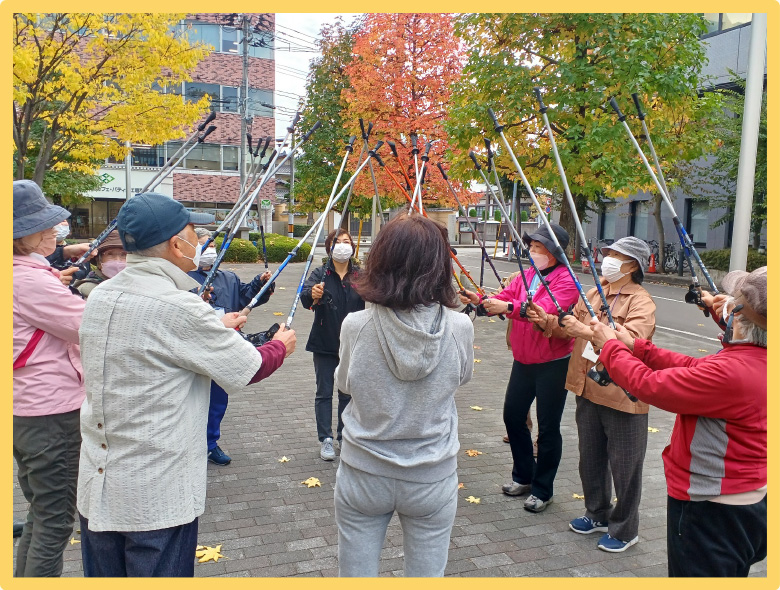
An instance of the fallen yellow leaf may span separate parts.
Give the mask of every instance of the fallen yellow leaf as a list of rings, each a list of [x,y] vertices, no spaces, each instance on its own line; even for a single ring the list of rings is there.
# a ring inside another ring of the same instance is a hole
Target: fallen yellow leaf
[[[697,323],[697,326],[702,327],[704,327],[704,324],[699,323],[698,325]]]
[[[222,545],[221,544],[214,547],[203,546],[200,550],[196,550],[196,556],[199,563],[203,563],[212,560],[216,562],[221,558],[227,558],[220,553]]]
[[[470,496],[466,498],[466,500],[467,502],[475,504],[479,504],[481,499],[473,496]]]
[[[481,363],[481,359],[474,359],[474,363]]]
[[[278,287],[278,289],[282,290],[286,290],[286,288],[284,287]]]
[[[479,455],[482,455],[483,453],[477,450],[471,449],[465,451],[466,454],[471,457],[475,457]]]
[[[479,406],[470,406],[470,409],[477,411],[482,411],[483,408]]]
[[[653,433],[659,432],[659,429],[657,428],[652,427],[648,427],[648,432]]]
[[[284,315],[283,312],[273,312],[273,315],[278,316],[282,316]]]
[[[575,499],[583,499],[586,497],[583,495],[581,495],[574,493],[572,497]]]
[[[497,321],[492,319],[491,319],[487,320],[491,323],[495,323]]]
[[[289,462],[290,460],[285,456],[284,456],[277,461],[281,463]]]
[[[304,485],[305,485],[309,488],[316,487],[321,487],[321,483],[319,479],[314,477],[311,477],[306,480],[300,483]]]
[[[473,348],[478,350],[482,348],[479,346],[474,345]]]
[[[459,483],[458,485],[458,489],[465,489],[465,485],[463,483]]]
[[[73,545],[78,544],[76,543],[81,543],[81,541],[74,538],[71,538],[70,540],[70,544]]]
[[[699,352],[707,352],[707,350],[705,349],[698,349]]]

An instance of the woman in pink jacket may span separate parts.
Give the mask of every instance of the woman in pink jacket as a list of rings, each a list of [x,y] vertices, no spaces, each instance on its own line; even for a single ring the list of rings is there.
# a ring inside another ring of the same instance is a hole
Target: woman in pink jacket
[[[71,215],[65,209],[48,203],[38,185],[28,180],[13,182],[14,227],[13,231],[13,451],[18,467],[18,482],[30,506],[18,548],[15,575],[31,577],[60,576],[63,565],[63,552],[73,529],[79,457],[81,440],[79,414],[85,395],[78,344],[78,333],[85,302],[61,283],[58,270],[51,268],[45,257],[54,251],[56,244],[55,226]]]
[[[527,299],[523,278],[519,275],[505,290],[481,302],[490,314],[502,314],[513,320],[510,338],[514,361],[505,399],[504,418],[513,458],[512,482],[502,486],[503,493],[513,496],[530,494],[524,503],[524,508],[532,512],[541,512],[552,502],[554,481],[562,454],[561,419],[566,400],[565,378],[574,340],[551,337],[553,325],[541,329],[520,315],[521,306]],[[578,291],[565,266],[551,252],[555,248],[547,227],[543,226],[531,235],[525,234],[523,238],[536,265],[547,282],[559,305],[566,310],[578,300]],[[532,303],[550,314],[556,314],[556,307],[532,267],[525,271],[525,279],[532,294]],[[526,423],[526,417],[535,398],[537,403],[538,451],[535,460],[531,435]],[[563,250],[569,243],[569,235],[561,226],[550,224]],[[466,290],[460,301],[476,303],[481,300],[477,295]]]

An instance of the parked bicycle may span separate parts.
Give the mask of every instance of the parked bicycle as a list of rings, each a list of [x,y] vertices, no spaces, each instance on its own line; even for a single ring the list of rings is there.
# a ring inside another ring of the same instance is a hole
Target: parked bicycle
[[[665,272],[670,273],[674,272],[678,269],[679,259],[679,253],[678,248],[679,244],[673,243],[666,243],[664,249],[664,268]]]

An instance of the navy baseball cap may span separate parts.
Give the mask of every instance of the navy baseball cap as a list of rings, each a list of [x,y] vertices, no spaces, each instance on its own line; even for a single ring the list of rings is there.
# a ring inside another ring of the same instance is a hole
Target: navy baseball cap
[[[129,198],[120,209],[117,216],[117,228],[120,238],[125,250],[129,252],[147,249],[166,241],[176,235],[189,224],[204,225],[213,223],[215,219],[213,215],[188,211],[182,204],[165,195],[154,193],[145,193]]]

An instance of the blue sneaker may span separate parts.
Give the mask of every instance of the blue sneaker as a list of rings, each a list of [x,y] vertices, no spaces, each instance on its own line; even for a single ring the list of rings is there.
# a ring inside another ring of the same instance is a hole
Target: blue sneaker
[[[604,534],[601,538],[597,545],[599,549],[608,552],[622,552],[639,541],[639,537],[637,536],[629,541],[622,541],[607,534]]]
[[[608,532],[608,523],[606,522],[595,521],[586,516],[585,516],[572,520],[569,524],[570,529],[576,533],[583,534],[589,534],[595,532]]]
[[[227,465],[231,463],[231,457],[224,453],[219,446],[214,447],[216,448],[210,450],[207,455],[208,461],[217,465],[223,466]]]

